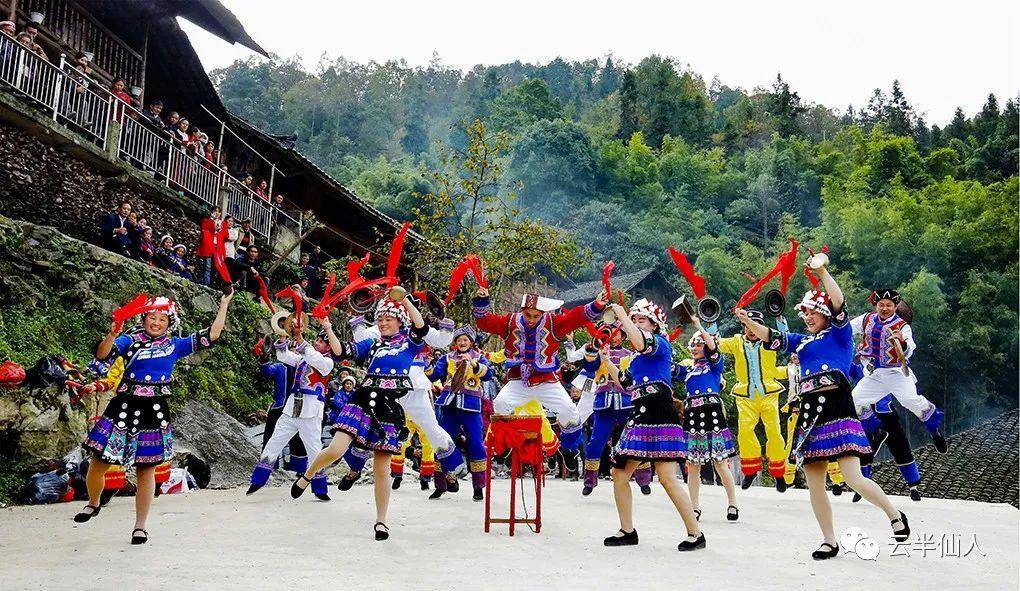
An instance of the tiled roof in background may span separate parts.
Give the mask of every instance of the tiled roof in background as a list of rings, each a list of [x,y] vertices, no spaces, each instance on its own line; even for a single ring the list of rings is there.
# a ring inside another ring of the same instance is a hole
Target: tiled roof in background
[[[1018,448],[1018,410],[1014,409],[989,420],[981,425],[949,437],[950,448],[947,454],[938,454],[931,444],[913,450],[923,478],[920,489],[925,496],[951,499],[972,500],[993,503],[1007,503],[1020,508],[1018,501],[1020,475]],[[876,462],[871,478],[879,483],[887,493],[904,495],[908,492],[895,461]]]

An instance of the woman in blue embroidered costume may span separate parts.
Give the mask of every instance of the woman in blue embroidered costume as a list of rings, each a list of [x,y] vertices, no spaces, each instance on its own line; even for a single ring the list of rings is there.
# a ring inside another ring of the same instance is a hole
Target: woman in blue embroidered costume
[[[808,330],[808,334],[780,333],[752,320],[744,309],[736,309],[738,319],[766,343],[768,348],[797,354],[801,368],[800,387],[801,412],[794,433],[793,453],[804,463],[812,507],[824,538],[820,548],[811,554],[814,559],[819,560],[835,557],[839,552],[834,530],[831,506],[825,491],[826,464],[833,459],[837,462],[847,484],[871,503],[884,511],[890,520],[895,540],[904,541],[909,537],[910,530],[905,514],[895,509],[879,485],[862,475],[861,458],[869,458],[872,453],[867,437],[855,410],[848,376],[855,349],[853,334],[842,291],[825,266],[828,261],[826,254],[817,254],[808,259],[807,272],[820,279],[824,292],[817,289],[806,293],[798,308]]]
[[[726,421],[721,395],[724,358],[718,350],[716,338],[702,328],[699,320],[695,317],[693,321],[698,330],[689,340],[688,347],[693,357],[692,362],[677,364],[676,369],[676,379],[685,383],[687,394],[685,409],[684,424],[689,492],[695,515],[700,519],[701,511],[699,507],[700,471],[703,464],[711,462],[723,483],[728,500],[727,520],[737,521],[739,514],[736,504],[734,480],[728,466],[728,458],[737,455],[734,440]]]
[[[313,475],[336,461],[353,445],[373,452],[374,464],[376,513],[375,540],[386,540],[390,532],[385,524],[391,488],[390,464],[391,456],[401,451],[403,439],[407,436],[404,411],[397,400],[414,387],[409,374],[416,357],[425,346],[425,337],[429,329],[413,302],[406,295],[400,302],[384,297],[378,304],[375,316],[380,336],[352,342],[342,342],[333,335],[329,335],[332,352],[339,360],[353,359],[367,366],[367,373],[360,386],[340,411],[332,427],[335,436],[329,446],[318,454],[308,469],[292,486],[291,495],[297,499],[309,484]]]
[[[665,335],[667,328],[665,315],[659,306],[644,298],[634,303],[629,312],[617,304],[611,304],[634,351],[628,369],[622,374],[610,358],[608,348],[604,348],[601,353],[613,380],[625,388],[631,397],[633,408],[615,451],[613,475],[614,495],[621,527],[617,535],[605,538],[604,546],[637,545],[638,537],[632,518],[632,495],[629,480],[641,462],[653,462],[661,484],[683,520],[688,536],[677,546],[680,551],[704,548],[706,543],[693,512],[690,500],[676,474],[676,464],[684,455],[684,434],[674,401],[671,381],[672,349]]]
[[[105,473],[112,465],[135,466],[137,480],[135,528],[132,532],[131,544],[144,544],[148,539],[146,523],[155,488],[155,466],[173,458],[173,433],[168,404],[172,374],[177,361],[197,351],[211,347],[224,328],[231,292],[221,297],[217,314],[210,327],[185,337],[171,335],[180,327],[180,313],[175,303],[164,297],[151,298],[145,305],[151,310],[142,315],[143,330],[119,335],[120,325],[115,320],[110,331],[97,347],[96,359],[109,359],[111,355],[123,357],[125,365],[124,376],[115,395],[84,441],[83,447],[93,454],[87,474],[88,504],[73,520],[79,523],[87,522],[99,513]]]

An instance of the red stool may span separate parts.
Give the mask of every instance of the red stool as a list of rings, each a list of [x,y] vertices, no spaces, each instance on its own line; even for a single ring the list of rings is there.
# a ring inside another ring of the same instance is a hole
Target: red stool
[[[509,523],[509,536],[515,535],[515,523],[534,524],[536,534],[541,532],[541,491],[544,484],[544,456],[541,436],[542,422],[541,417],[526,415],[492,415],[486,439],[487,457],[486,467],[487,475],[485,498],[485,513],[484,532],[489,533],[491,523]],[[511,455],[510,490],[510,509],[509,518],[497,518],[491,516],[492,457],[505,454],[508,450]],[[516,489],[517,479],[522,477],[526,466],[531,466],[535,487],[536,508],[534,518],[516,518]]]

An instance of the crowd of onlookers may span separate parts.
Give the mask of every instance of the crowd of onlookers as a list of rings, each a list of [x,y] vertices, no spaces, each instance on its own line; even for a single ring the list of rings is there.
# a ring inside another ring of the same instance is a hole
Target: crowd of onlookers
[[[196,248],[192,252],[170,234],[159,234],[142,213],[135,210],[130,201],[122,201],[116,209],[102,216],[100,220],[100,244],[111,251],[207,286],[222,286],[223,282],[214,261],[217,244],[222,240],[226,269],[236,287],[258,296],[262,285],[260,278],[268,285],[262,249],[249,219],[238,220],[230,214],[224,215],[220,207],[213,207],[201,222]],[[322,295],[326,273],[323,266],[330,258],[317,244],[300,254],[296,278],[292,286],[302,297],[310,302],[317,301]]]

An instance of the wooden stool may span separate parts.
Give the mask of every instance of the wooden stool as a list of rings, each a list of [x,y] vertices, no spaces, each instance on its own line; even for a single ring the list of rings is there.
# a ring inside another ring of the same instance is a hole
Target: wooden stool
[[[485,511],[484,532],[489,533],[491,523],[509,524],[509,535],[514,536],[516,523],[534,524],[536,534],[541,532],[541,492],[544,485],[544,456],[541,435],[542,424],[541,417],[530,415],[495,415],[491,417],[489,431],[486,437],[487,459],[486,465],[487,477],[485,499]],[[497,518],[491,516],[492,457],[505,454],[508,450],[511,455],[510,490],[510,507],[509,518]],[[516,518],[516,489],[517,479],[522,477],[525,466],[531,466],[535,487],[536,508],[534,518]]]

